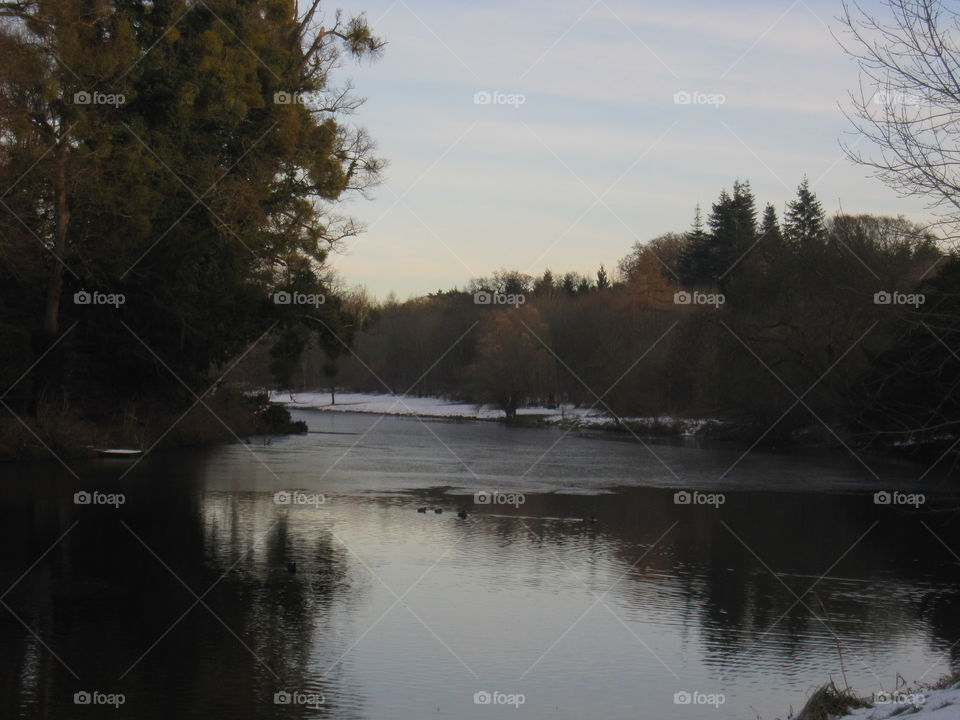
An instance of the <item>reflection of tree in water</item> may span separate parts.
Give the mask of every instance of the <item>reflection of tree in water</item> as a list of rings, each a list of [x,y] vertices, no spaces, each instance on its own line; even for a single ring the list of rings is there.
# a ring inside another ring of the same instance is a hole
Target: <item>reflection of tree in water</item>
[[[5,549],[0,564],[0,578],[4,590],[78,518],[81,522],[3,599],[81,679],[76,679],[5,610],[0,607],[0,716],[13,718],[73,716],[73,692],[93,688],[126,694],[127,704],[110,714],[116,718],[219,717],[245,718],[294,717],[316,713],[273,704],[273,694],[279,690],[321,691],[311,659],[332,654],[323,648],[326,611],[344,588],[344,557],[332,546],[329,533],[278,512],[269,494],[223,494],[202,496],[195,484],[196,466],[170,467],[158,477],[143,471],[119,486],[105,474],[98,477],[85,474],[84,485],[127,494],[122,509],[74,506],[75,480],[37,478],[33,485],[0,483],[0,542]],[[350,717],[351,711],[336,707],[340,698],[324,693],[338,717]],[[297,574],[287,573],[287,560],[298,562]],[[209,610],[197,602],[190,590],[202,597]]]
[[[756,654],[771,658],[765,665],[789,666],[798,661],[815,664],[821,656],[825,674],[840,671],[834,633],[840,637],[848,669],[858,666],[856,657],[922,641],[917,635],[927,629],[931,654],[960,638],[953,591],[925,591],[931,583],[944,587],[956,581],[957,567],[948,572],[931,542],[937,543],[914,515],[879,512],[867,494],[851,495],[728,493],[727,502],[719,511],[711,508],[685,508],[672,541],[679,565],[693,570],[679,573],[688,596],[697,597],[702,608],[701,638],[710,663],[725,668],[746,661],[756,665]],[[664,493],[658,510],[677,516],[670,494]],[[651,512],[652,500],[644,495],[645,512]],[[857,543],[876,519],[881,522]]]

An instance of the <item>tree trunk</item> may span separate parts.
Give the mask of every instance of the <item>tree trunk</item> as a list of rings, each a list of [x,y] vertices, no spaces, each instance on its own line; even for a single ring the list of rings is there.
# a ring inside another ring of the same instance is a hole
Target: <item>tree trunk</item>
[[[70,218],[70,210],[67,197],[66,170],[66,143],[67,139],[66,135],[61,138],[56,154],[56,167],[53,175],[55,200],[55,226],[53,252],[56,256],[53,261],[47,287],[44,321],[44,330],[51,342],[59,334],[59,308],[63,286],[63,278],[64,266],[62,261],[66,254],[67,235]]]

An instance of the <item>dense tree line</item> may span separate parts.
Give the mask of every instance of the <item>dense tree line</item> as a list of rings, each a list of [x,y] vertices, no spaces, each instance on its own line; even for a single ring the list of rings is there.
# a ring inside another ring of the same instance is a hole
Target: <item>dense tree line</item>
[[[465,289],[440,292],[402,302],[374,303],[363,292],[345,301],[360,319],[353,354],[342,359],[339,375],[331,381],[302,370],[292,378],[294,387],[336,384],[354,389],[448,396],[497,404],[510,416],[522,405],[570,402],[606,411],[615,417],[676,415],[721,417],[735,421],[746,437],[774,441],[806,432],[828,441],[946,440],[954,435],[958,417],[955,399],[957,313],[955,288],[960,261],[943,251],[926,229],[900,217],[838,215],[828,219],[805,179],[781,221],[773,205],[759,211],[749,183],[738,181],[720,194],[704,221],[698,208],[689,231],[668,234],[632,247],[611,279],[602,267],[593,278],[573,273],[557,276],[548,270],[538,277],[506,270],[471,281]]]
[[[311,338],[332,352],[350,332],[337,299],[329,290],[326,257],[332,245],[359,230],[336,212],[338,198],[374,184],[382,166],[366,133],[343,120],[360,101],[329,77],[344,57],[373,57],[384,47],[361,18],[320,17],[318,1],[297,4],[294,0],[153,0],[26,0],[0,3],[0,251],[0,386],[6,408],[1,427],[72,414],[107,424],[121,414],[143,416],[185,408],[265,333],[273,346],[272,368],[282,378]]]

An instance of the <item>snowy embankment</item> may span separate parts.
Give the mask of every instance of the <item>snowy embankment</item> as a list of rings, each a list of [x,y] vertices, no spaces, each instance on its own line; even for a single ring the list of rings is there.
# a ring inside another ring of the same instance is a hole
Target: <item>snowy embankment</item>
[[[955,686],[946,688],[930,690],[920,693],[893,693],[877,701],[873,706],[858,709],[837,720],[887,720],[891,718],[922,718],[926,720],[960,720],[960,687]]]
[[[420,397],[370,393],[336,393],[336,404],[331,404],[331,394],[316,392],[284,393],[272,392],[271,401],[284,403],[291,408],[313,409],[331,412],[351,412],[436,418],[461,418],[481,420],[504,419],[503,411],[495,407],[448,400],[434,397]],[[598,408],[586,408],[565,404],[554,408],[540,407],[527,407],[518,409],[519,416],[540,418],[544,423],[591,428],[614,428],[620,423],[614,417]],[[678,434],[693,435],[711,420],[667,417],[631,417],[620,419],[633,429],[654,428],[676,428]]]

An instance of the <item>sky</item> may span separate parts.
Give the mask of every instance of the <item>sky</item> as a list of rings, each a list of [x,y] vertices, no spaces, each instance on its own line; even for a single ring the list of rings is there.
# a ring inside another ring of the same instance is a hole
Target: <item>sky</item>
[[[859,90],[859,68],[840,48],[840,0],[766,0],[761,2],[582,0],[443,1],[433,0],[350,0],[346,14],[365,12],[373,30],[389,43],[375,63],[344,61],[333,83],[350,79],[367,101],[351,121],[366,127],[390,165],[369,198],[351,198],[342,209],[367,224],[367,232],[343,245],[331,261],[347,285],[363,285],[381,299],[393,291],[400,299],[464,285],[501,267],[537,274],[546,269],[594,274],[601,264],[612,270],[634,243],[688,228],[698,201],[706,213],[722,188],[731,188],[735,179],[750,180],[759,205],[772,202],[781,214],[805,174],[828,212],[899,214],[921,221],[930,217],[920,199],[900,197],[843,156],[841,140],[867,150],[842,112],[851,90]],[[875,0],[864,6],[882,12]]]

